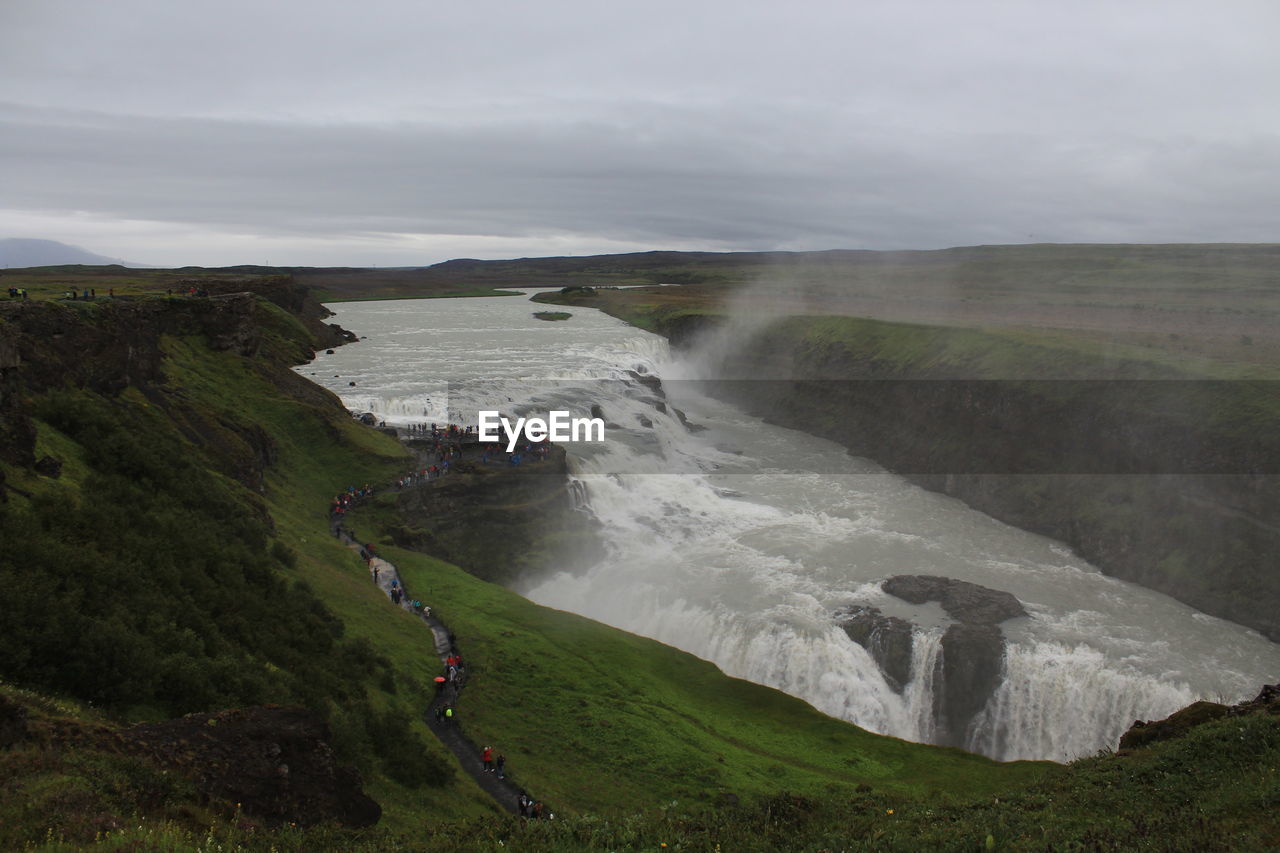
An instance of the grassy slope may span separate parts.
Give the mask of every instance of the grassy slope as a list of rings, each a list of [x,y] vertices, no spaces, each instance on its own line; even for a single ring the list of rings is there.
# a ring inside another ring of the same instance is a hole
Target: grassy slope
[[[709,810],[671,801],[655,807],[637,803],[627,814],[559,814],[555,821],[523,826],[509,819],[438,820],[409,835],[324,829],[253,832],[222,821],[200,807],[186,806],[181,823],[144,821],[122,827],[102,825],[94,850],[228,850],[473,851],[501,849],[529,852],[614,850],[759,851],[870,850],[1147,850],[1228,851],[1277,849],[1280,831],[1280,715],[1257,713],[1201,725],[1182,737],[1122,754],[1105,753],[1076,763],[1025,786],[996,795],[976,790],[968,796],[936,796],[884,789],[863,789],[846,795],[834,790],[813,797],[781,792],[756,800]],[[93,828],[101,790],[126,804],[141,794],[172,791],[183,785],[139,762],[104,754],[65,750],[54,754],[21,748],[0,753],[0,769],[31,774],[33,765],[45,774],[26,789],[33,799],[0,799],[0,815],[6,820],[38,821],[42,809],[79,808],[78,819]],[[38,724],[80,725],[92,712],[39,699]],[[28,848],[48,853],[82,850],[85,846],[42,837]],[[213,825],[207,830],[182,828],[201,817]]]
[[[393,439],[345,418],[334,420],[308,411],[308,404],[283,397],[273,383],[245,369],[231,356],[214,356],[197,348],[174,346],[171,375],[176,385],[218,407],[231,404],[268,430],[277,443],[280,459],[269,471],[269,505],[279,536],[299,554],[296,572],[344,622],[348,636],[366,637],[377,650],[391,658],[416,694],[411,703],[418,706],[438,668],[431,641],[417,621],[393,606],[370,583],[363,561],[329,535],[327,516],[329,498],[349,485],[387,481],[405,465],[406,453]],[[383,775],[368,779],[368,792],[384,806],[382,826],[395,831],[420,831],[426,819],[421,811],[424,794],[394,783]],[[492,801],[461,773],[456,786],[426,794],[432,810],[465,816],[493,811]],[[417,718],[412,727],[437,755],[448,755]]]
[[[668,801],[714,800],[724,792],[747,797],[782,790],[838,795],[863,782],[885,789],[923,792],[1007,789],[1050,772],[1050,765],[1030,763],[1003,766],[959,751],[921,746],[871,734],[831,718],[782,693],[723,675],[712,665],[651,640],[612,629],[575,615],[536,606],[510,591],[477,580],[446,563],[385,546],[379,549],[397,564],[414,594],[423,596],[453,630],[475,677],[463,696],[462,725],[475,738],[506,752],[513,773],[541,798],[569,811],[616,811]]]
[[[405,452],[394,440],[352,422],[336,404],[326,407],[282,394],[270,367],[229,354],[209,351],[200,339],[165,339],[169,392],[216,423],[223,419],[252,421],[274,438],[279,458],[269,472],[266,505],[274,520],[276,539],[294,551],[295,565],[283,571],[287,578],[305,581],[326,605],[343,620],[346,638],[366,637],[377,652],[393,661],[397,681],[395,698],[384,689],[370,689],[366,697],[373,710],[387,710],[395,704],[417,707],[435,669],[431,644],[421,627],[390,607],[372,588],[362,562],[329,536],[326,517],[328,497],[346,484],[387,479],[404,464]],[[18,787],[4,790],[4,810],[11,828],[27,820],[43,821],[18,830],[27,841],[43,835],[45,825],[76,838],[84,829],[81,812],[85,803],[109,813],[113,804],[128,800],[94,790],[116,771],[88,772],[84,768],[115,767],[116,760],[89,749],[66,762],[36,754],[7,774]],[[436,815],[476,816],[495,812],[492,802],[462,773],[446,786],[409,787],[386,776],[375,762],[363,767],[368,791],[385,806],[382,830],[419,832]],[[61,495],[75,505],[94,471],[88,450],[51,426],[38,422],[37,457],[49,453],[64,462],[60,478],[50,479],[13,465],[4,467],[8,482],[37,501]],[[139,409],[138,420],[166,433],[171,429],[155,405],[131,388],[112,404]],[[273,306],[261,306],[264,322],[284,335],[279,342],[292,344],[301,327]],[[408,728],[422,740],[433,760],[449,765],[454,761],[414,714]],[[341,750],[346,734],[361,727],[344,725],[339,708],[333,735]],[[140,705],[127,713],[131,719],[156,718],[160,712]],[[10,493],[10,509],[20,512],[32,501],[15,491]],[[368,743],[347,743],[355,753],[368,755]],[[213,475],[232,491],[244,488],[219,475]]]

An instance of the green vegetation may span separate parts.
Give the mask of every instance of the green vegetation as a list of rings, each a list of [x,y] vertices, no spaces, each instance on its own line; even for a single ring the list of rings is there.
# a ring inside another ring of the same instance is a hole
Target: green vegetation
[[[475,740],[505,748],[513,774],[560,811],[608,813],[669,801],[716,803],[726,795],[754,798],[785,789],[814,796],[852,793],[861,782],[900,792],[999,791],[1039,778],[1053,766],[1033,762],[1005,766],[956,750],[926,747],[874,735],[824,715],[778,691],[724,676],[712,665],[651,640],[620,632],[575,615],[534,606],[519,596],[424,555],[380,545],[379,550],[396,564],[411,591],[425,591],[435,613],[450,626],[477,676],[465,693],[460,724]]]
[[[35,433],[34,454],[61,460],[59,476],[51,477],[9,460],[0,469],[8,493],[0,508],[0,583],[6,591],[0,634],[0,677],[27,687],[91,703],[117,721],[151,720],[198,710],[271,702],[304,704],[329,721],[340,759],[358,766],[390,810],[427,799],[466,816],[492,808],[455,776],[452,761],[419,720],[420,699],[435,668],[422,654],[431,645],[394,619],[347,621],[350,602],[333,594],[334,575],[364,575],[358,559],[326,538],[326,498],[342,484],[386,479],[403,464],[404,452],[393,440],[353,423],[330,396],[269,357],[258,361],[211,348],[200,336],[150,342],[165,354],[166,378],[162,383],[131,386],[114,396],[85,388],[26,389],[23,399]],[[270,304],[260,303],[255,324],[265,335],[262,352],[305,350],[305,330]],[[110,306],[102,306],[83,322],[110,322]],[[6,326],[5,333],[23,346],[21,327]],[[65,334],[90,338],[93,331],[63,326]],[[393,827],[411,813],[406,808],[386,821]],[[377,606],[379,596],[367,594],[363,607]],[[24,310],[21,320],[39,320]],[[10,408],[6,420],[22,416]]]
[[[389,667],[367,647],[341,641],[341,626],[303,583],[286,584],[279,576],[293,556],[287,546],[270,540],[264,509],[235,494],[235,486],[197,463],[158,416],[126,405],[113,407],[96,395],[62,390],[48,395],[37,406],[42,428],[81,447],[90,474],[82,481],[39,493],[0,515],[0,530],[8,546],[0,557],[0,581],[8,591],[12,626],[0,639],[6,676],[123,711],[153,708],[168,716],[216,706],[282,701],[323,702],[326,697],[350,698],[369,672]]]
[[[1274,714],[1257,713],[1201,725],[1182,737],[1123,754],[1103,753],[1009,792],[943,796],[862,788],[847,794],[802,795],[784,791],[709,808],[687,800],[638,805],[618,814],[557,814],[556,821],[522,824],[507,816],[432,821],[429,830],[407,834],[378,829],[355,831],[325,827],[266,831],[240,815],[224,816],[185,801],[183,783],[128,758],[68,751],[54,755],[23,749],[0,752],[0,770],[28,774],[36,761],[46,775],[40,787],[28,784],[22,798],[0,800],[0,843],[15,849],[23,843],[11,827],[40,820],[39,807],[60,816],[76,803],[75,822],[95,850],[223,850],[484,851],[499,849],[536,853],[609,850],[772,851],[852,850],[937,851],[1169,850],[1224,851],[1273,849],[1280,836],[1280,722]],[[144,799],[170,804],[167,816],[114,825],[93,809],[108,804],[112,796],[120,806]],[[88,845],[62,839],[57,831],[31,839],[29,849],[43,853],[70,853]]]
[[[548,321],[562,321],[567,320],[573,315],[569,312],[550,312],[545,311],[532,313],[535,318]]]

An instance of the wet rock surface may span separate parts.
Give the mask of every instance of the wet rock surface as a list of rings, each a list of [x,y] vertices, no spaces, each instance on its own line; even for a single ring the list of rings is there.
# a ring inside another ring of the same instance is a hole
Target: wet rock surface
[[[957,746],[964,746],[969,727],[975,717],[985,706],[1000,684],[1004,664],[1005,638],[997,626],[960,623],[949,627],[943,637],[934,692],[934,715],[939,731],[939,742]]]
[[[425,552],[446,560],[483,579],[500,584],[512,584],[526,576],[537,576],[551,570],[583,571],[605,556],[594,516],[576,509],[576,498],[569,480],[564,446],[549,444],[545,461],[527,458],[519,465],[510,465],[506,454],[491,448],[484,463],[485,448],[466,444],[447,475],[425,487],[407,487],[396,496],[402,520],[386,529],[397,546]],[[421,468],[435,460],[424,456]]]
[[[1206,701],[1200,701],[1178,711],[1163,720],[1155,721],[1135,721],[1133,725],[1120,739],[1119,749],[1132,749],[1152,743],[1171,739],[1182,736],[1195,726],[1227,716],[1231,710],[1228,706]]]
[[[663,389],[660,377],[650,374],[642,374],[635,371],[627,371],[630,378],[637,383],[647,388],[660,397],[665,397],[665,393]]]
[[[916,575],[900,575],[888,579],[881,585],[884,591],[911,603],[920,604],[930,601],[938,601],[949,616],[963,623],[992,625],[1009,619],[1028,615],[1020,602],[1012,594],[964,581],[938,576]]]
[[[841,627],[852,640],[867,649],[885,677],[891,688],[900,693],[911,677],[913,646],[913,627],[911,623],[900,618],[884,615],[879,609],[872,607],[854,607],[837,613],[837,620]]]
[[[1163,720],[1153,721],[1137,720],[1121,738],[1118,746],[1121,751],[1139,748],[1149,744],[1181,737],[1196,726],[1227,717],[1249,714],[1262,713],[1280,716],[1280,683],[1264,686],[1253,700],[1230,706],[1206,701],[1200,701],[1181,709]]]
[[[971,726],[1000,685],[1004,667],[1005,641],[999,622],[1028,615],[1019,600],[1009,593],[942,576],[902,575],[889,578],[881,584],[884,591],[913,605],[936,601],[956,623],[950,625],[940,640],[940,651],[933,669],[932,710],[937,732],[935,741],[944,745],[965,746]],[[913,676],[915,627],[910,621],[887,615],[871,606],[854,606],[836,612],[836,622],[852,640],[867,649],[889,686],[900,694]]]

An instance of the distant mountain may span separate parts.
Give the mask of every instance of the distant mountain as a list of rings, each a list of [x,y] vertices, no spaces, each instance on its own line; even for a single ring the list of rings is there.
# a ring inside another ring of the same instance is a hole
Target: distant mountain
[[[7,238],[0,240],[0,268],[14,268],[79,264],[84,265],[109,265],[113,264],[132,267],[140,267],[141,265],[96,254],[78,247],[52,240],[36,239]]]

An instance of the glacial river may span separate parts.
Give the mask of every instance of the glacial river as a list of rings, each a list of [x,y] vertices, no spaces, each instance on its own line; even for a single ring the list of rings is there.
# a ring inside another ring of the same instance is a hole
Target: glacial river
[[[598,404],[609,423],[604,442],[569,444],[570,464],[585,506],[603,525],[608,557],[585,573],[552,572],[518,591],[540,604],[569,610],[686,650],[737,676],[781,689],[830,714],[875,731],[927,743],[934,737],[932,671],[947,618],[936,605],[912,606],[880,591],[878,582],[897,573],[942,575],[1012,592],[1031,615],[1002,624],[1008,642],[1002,683],[966,735],[966,747],[999,759],[1032,758],[1067,760],[1113,745],[1133,720],[1159,718],[1199,698],[1238,702],[1280,674],[1280,648],[1252,630],[1206,615],[1161,594],[1103,575],[1059,543],[1004,525],[951,498],[925,491],[830,442],[763,422],[698,392],[699,366],[670,353],[665,340],[591,309],[574,309],[568,322],[538,321],[531,313],[544,308],[521,297],[367,302],[334,305],[336,322],[364,338],[297,370],[335,392],[352,412],[372,411],[389,423],[474,422],[481,408],[522,415],[562,408],[584,417]],[[869,655],[836,625],[832,613],[851,604],[869,604],[917,623],[911,679],[900,694],[892,690]],[[663,413],[639,375],[661,377],[668,410]],[[705,430],[689,431],[673,407]]]

